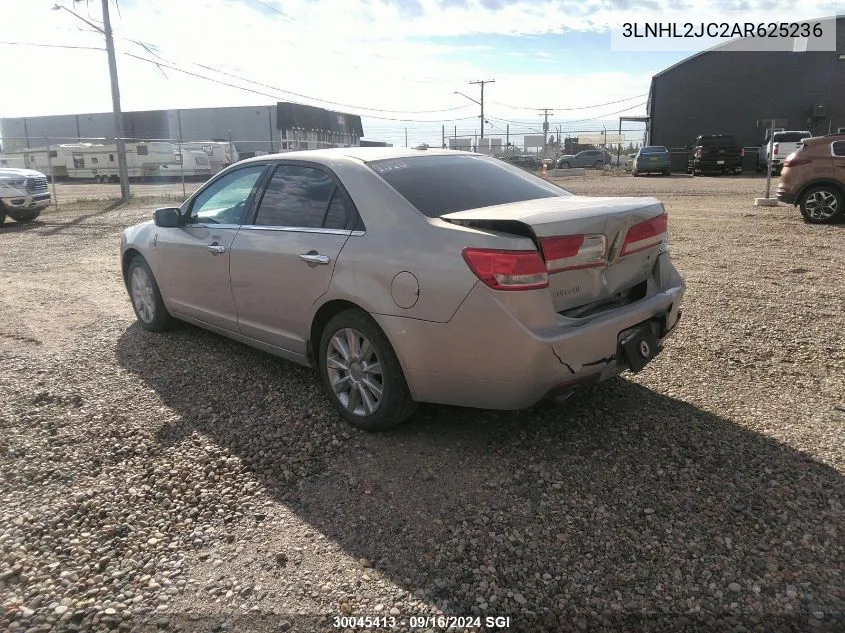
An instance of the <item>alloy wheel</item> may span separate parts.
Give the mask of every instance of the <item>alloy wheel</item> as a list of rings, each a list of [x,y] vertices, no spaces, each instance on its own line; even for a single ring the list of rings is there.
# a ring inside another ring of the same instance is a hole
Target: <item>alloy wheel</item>
[[[131,276],[131,293],[134,306],[139,317],[145,323],[151,323],[155,317],[155,301],[152,283],[146,271],[141,266],[136,266],[133,270]]]
[[[807,215],[813,219],[818,220],[826,220],[832,217],[836,214],[838,207],[838,202],[837,198],[833,193],[823,190],[818,190],[807,197],[804,204]]]
[[[353,415],[363,417],[372,415],[379,407],[383,399],[384,385],[381,362],[373,345],[361,332],[351,328],[344,328],[337,331],[331,338],[326,350],[326,366],[330,385],[337,399],[346,410]]]

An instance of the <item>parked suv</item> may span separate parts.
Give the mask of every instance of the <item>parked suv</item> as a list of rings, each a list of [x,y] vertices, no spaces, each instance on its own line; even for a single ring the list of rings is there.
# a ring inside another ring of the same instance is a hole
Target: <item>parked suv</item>
[[[600,150],[585,150],[573,155],[566,155],[560,156],[557,160],[557,168],[564,169],[574,168],[593,167],[600,169],[604,167],[606,163],[606,157],[604,152]]]
[[[688,159],[687,172],[693,175],[702,174],[706,171],[713,172],[741,174],[743,169],[744,148],[740,145],[734,136],[728,135],[700,135],[696,139],[694,147],[687,146],[687,150],[692,150],[692,154]]]
[[[830,223],[845,219],[845,134],[838,134],[805,139],[802,146],[785,160],[776,194],[780,201],[799,206],[802,215],[808,223]]]
[[[51,195],[49,191],[47,178],[43,173],[29,169],[7,168],[0,168],[0,224],[4,223],[7,216],[20,223],[32,222],[39,216],[42,210],[51,204]]]
[[[775,133],[773,137],[768,143],[766,148],[767,158],[771,156],[773,172],[779,174],[782,168],[786,157],[796,151],[802,142],[813,135],[808,131],[781,131]]]

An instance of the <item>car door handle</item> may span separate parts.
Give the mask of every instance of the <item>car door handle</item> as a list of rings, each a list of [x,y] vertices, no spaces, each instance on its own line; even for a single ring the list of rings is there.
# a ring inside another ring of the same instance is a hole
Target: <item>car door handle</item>
[[[313,253],[308,253],[304,254],[300,254],[299,257],[302,261],[315,264],[320,264],[324,265],[330,262],[329,256]]]
[[[205,246],[210,251],[212,255],[216,255],[220,254],[225,253],[226,250],[224,246],[216,244],[215,244]]]

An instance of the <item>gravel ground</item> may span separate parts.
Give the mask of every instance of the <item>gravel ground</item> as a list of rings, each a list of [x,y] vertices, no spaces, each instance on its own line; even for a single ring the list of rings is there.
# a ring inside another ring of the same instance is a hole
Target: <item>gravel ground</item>
[[[149,217],[152,203],[107,211],[93,203],[69,205],[32,225],[0,228],[0,629],[22,633],[57,631],[329,631],[333,615],[380,616],[407,624],[409,615],[509,616],[512,631],[831,631],[845,628],[845,281],[845,226],[807,226],[792,207],[754,208],[760,178],[612,177],[593,174],[564,183],[576,193],[657,195],[669,209],[673,258],[689,283],[681,326],[663,354],[639,375],[616,379],[582,392],[564,405],[545,404],[512,414],[423,405],[416,419],[391,433],[365,434],[339,421],[311,372],[188,325],[158,336],[137,327],[119,275],[118,238],[121,228]],[[445,630],[439,625],[404,630]]]

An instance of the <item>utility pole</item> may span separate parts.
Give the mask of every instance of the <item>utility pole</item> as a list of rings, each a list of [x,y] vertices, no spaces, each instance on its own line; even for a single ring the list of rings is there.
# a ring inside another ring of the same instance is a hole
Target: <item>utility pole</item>
[[[120,180],[121,196],[122,201],[128,201],[130,197],[130,190],[127,165],[124,134],[115,52],[109,12],[108,0],[102,0],[103,21],[110,75],[115,131],[117,139],[118,168]]]
[[[184,162],[183,141],[181,123],[181,111],[177,109],[178,136],[179,134],[178,143],[178,151],[180,171],[181,180],[183,195],[183,197],[186,196],[184,173]]]
[[[116,141],[118,160],[118,167],[121,189],[121,199],[126,202],[130,196],[130,191],[126,159],[123,124],[121,109],[115,52],[108,5],[108,0],[102,0],[103,28],[100,27],[67,8],[58,4],[53,6],[52,10],[64,10],[105,36],[109,69]]]
[[[548,141],[547,139],[549,127],[548,119],[550,112],[553,113],[553,110],[548,108],[542,108],[542,113],[544,116],[543,130],[544,132],[544,152]]]
[[[469,84],[472,85],[480,85],[480,99],[481,115],[480,117],[481,121],[480,138],[483,139],[484,137],[484,127],[485,123],[484,110],[484,88],[485,84],[490,83],[495,83],[495,80],[482,80],[478,81],[470,81]]]
[[[405,134],[405,146],[407,149],[408,145],[408,137],[407,128],[408,127],[404,128]]]
[[[444,125],[443,123],[441,132],[442,138],[442,149],[446,149],[445,136],[445,123]]]
[[[509,124],[507,124],[506,127],[506,145],[505,152],[506,150],[506,155],[510,155],[510,151],[509,132]]]

